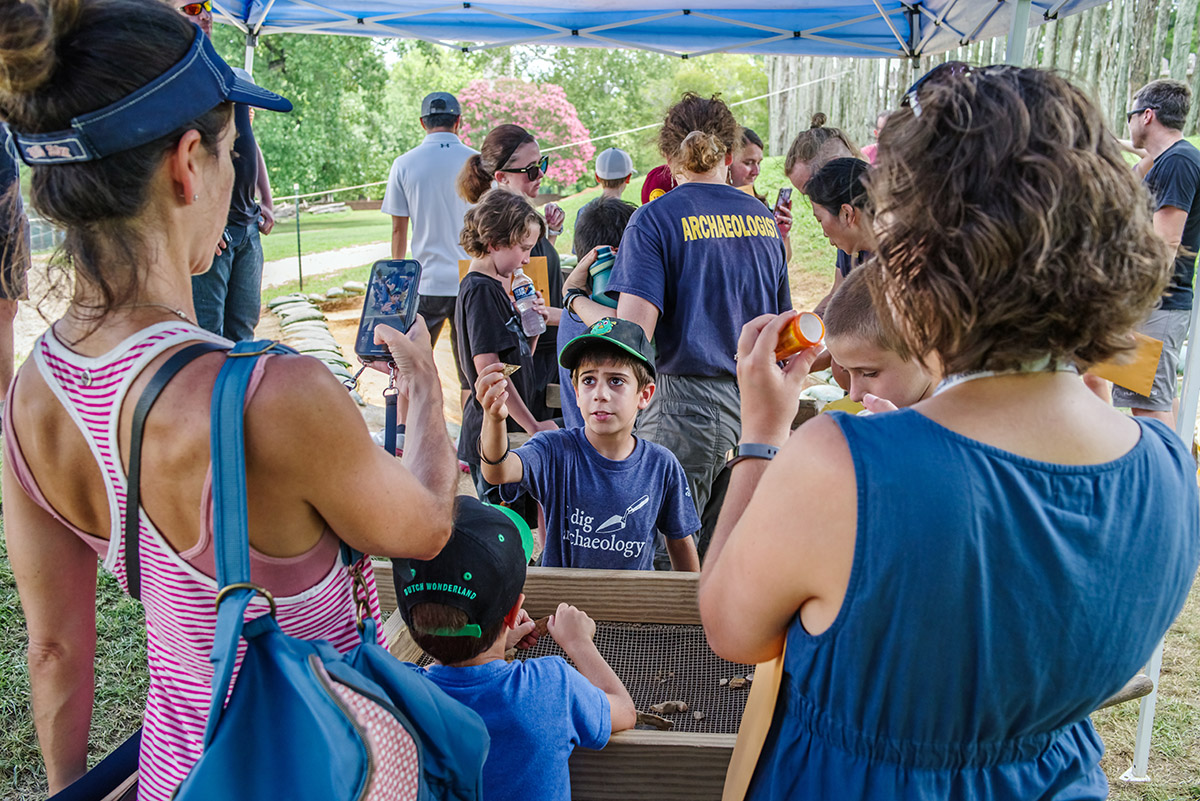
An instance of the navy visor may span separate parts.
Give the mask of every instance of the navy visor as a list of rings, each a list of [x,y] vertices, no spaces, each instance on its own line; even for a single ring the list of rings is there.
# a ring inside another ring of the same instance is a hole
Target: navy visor
[[[28,165],[47,165],[91,161],[138,147],[168,134],[226,101],[282,112],[293,110],[290,101],[237,76],[215,51],[207,36],[197,26],[195,39],[185,56],[165,73],[130,95],[106,107],[72,118],[70,130],[36,134],[13,132],[20,156]]]

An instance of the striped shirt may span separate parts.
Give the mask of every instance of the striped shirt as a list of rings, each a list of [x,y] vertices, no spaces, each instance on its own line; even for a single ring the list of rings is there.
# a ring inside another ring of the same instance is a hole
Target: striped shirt
[[[218,588],[215,580],[176,553],[139,507],[139,529],[143,603],[146,617],[149,684],[143,730],[138,796],[140,801],[167,801],[199,757],[211,696],[212,664],[208,661],[216,622],[215,600]],[[47,502],[35,483],[20,450],[18,436],[7,412],[3,421],[14,472],[31,499],[78,534],[103,556],[103,564],[127,591],[123,530],[127,483],[118,450],[117,428],[123,400],[132,382],[146,365],[166,350],[194,340],[228,342],[190,325],[175,322],[155,324],[135,334],[101,357],[86,357],[69,350],[49,330],[36,341],[32,355],[39,372],[85,438],[103,477],[110,511],[109,539],[105,542],[70,525]],[[298,638],[327,640],[342,653],[359,644],[350,570],[337,558],[323,576],[308,588],[277,599],[276,619],[284,633]],[[369,557],[359,563],[369,589],[371,614],[379,621],[380,613]],[[257,596],[246,611],[247,621],[269,612],[268,602]],[[238,666],[244,651],[244,642],[239,649]]]

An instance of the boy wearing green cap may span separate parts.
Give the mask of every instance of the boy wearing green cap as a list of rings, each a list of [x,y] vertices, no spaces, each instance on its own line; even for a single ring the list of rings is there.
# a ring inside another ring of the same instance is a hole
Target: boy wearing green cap
[[[489,484],[502,485],[501,497],[516,497],[520,488],[540,503],[545,513],[547,531],[542,566],[652,570],[656,535],[663,534],[674,570],[699,571],[699,560],[692,537],[701,527],[682,466],[667,449],[632,435],[637,413],[648,404],[655,391],[653,350],[639,324],[604,317],[561,349],[560,364],[570,370],[584,427],[540,432],[517,450],[508,451],[506,428],[508,387],[502,364],[482,370],[476,384],[477,399],[485,412],[479,444],[482,475]]]
[[[577,667],[556,656],[505,662],[505,650],[533,638],[534,623],[522,608],[526,565],[532,551],[532,534],[522,519],[510,510],[481,503],[472,497],[457,497],[452,534],[444,549],[430,561],[396,560],[394,574],[400,611],[415,641],[436,661],[425,673],[440,689],[481,715],[491,737],[491,748],[483,768],[484,797],[489,801],[514,801],[531,797],[553,801],[570,801],[568,759],[575,746],[602,749],[612,733],[633,727],[637,716],[631,697],[594,645],[595,623],[579,609],[562,603],[549,621],[549,633]]]

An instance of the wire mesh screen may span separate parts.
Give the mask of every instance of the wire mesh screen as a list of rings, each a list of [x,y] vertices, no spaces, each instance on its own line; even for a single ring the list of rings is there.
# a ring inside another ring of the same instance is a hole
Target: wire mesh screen
[[[715,655],[707,644],[702,627],[697,625],[650,624],[598,621],[595,639],[597,648],[627,688],[639,712],[653,712],[651,706],[670,701],[681,701],[687,704],[687,711],[660,715],[674,724],[671,731],[736,734],[750,689],[750,682],[744,680],[753,675],[753,666],[731,663]],[[551,655],[567,657],[549,635],[540,638],[535,648],[516,652],[517,659],[525,659]]]

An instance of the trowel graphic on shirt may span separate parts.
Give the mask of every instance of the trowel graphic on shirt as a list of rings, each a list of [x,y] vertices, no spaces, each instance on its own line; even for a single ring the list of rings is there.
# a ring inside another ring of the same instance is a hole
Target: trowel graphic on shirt
[[[626,526],[626,519],[633,513],[644,507],[649,501],[649,495],[645,495],[629,506],[623,515],[614,515],[596,528],[598,534],[610,531],[618,531],[623,530]]]

